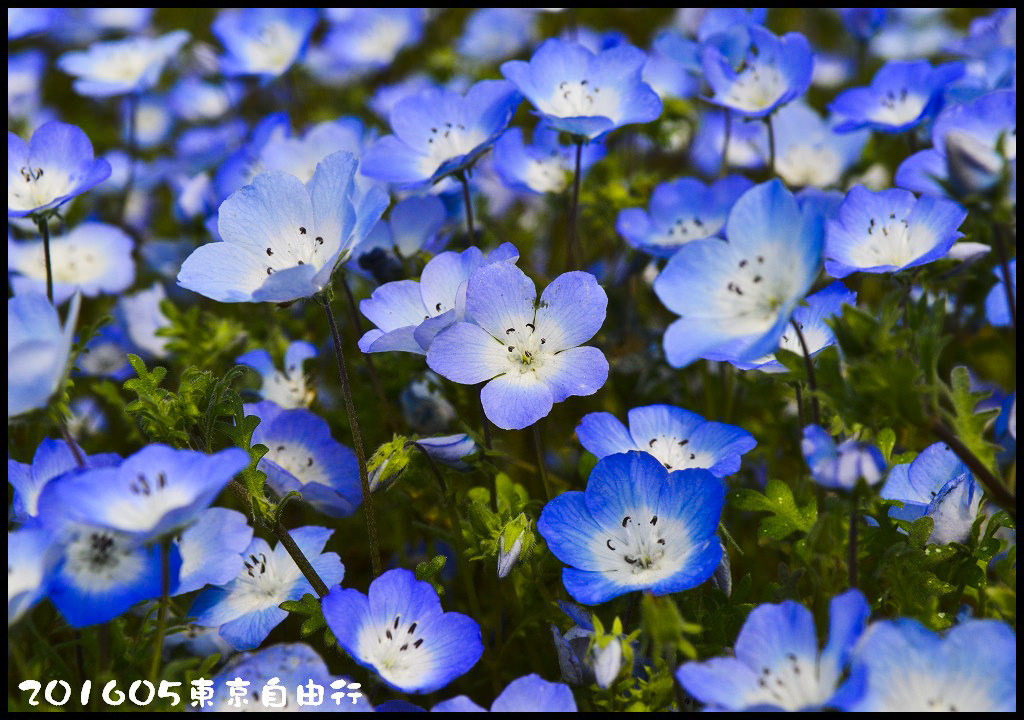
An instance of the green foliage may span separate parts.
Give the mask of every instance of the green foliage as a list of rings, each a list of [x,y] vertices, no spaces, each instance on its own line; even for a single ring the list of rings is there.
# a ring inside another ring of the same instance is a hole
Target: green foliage
[[[428,561],[424,561],[417,564],[415,570],[416,580],[425,581],[431,583],[438,594],[443,596],[444,588],[440,580],[440,575],[443,570],[447,560],[444,555],[437,555]]]
[[[322,633],[324,643],[329,647],[337,647],[337,640],[327,624],[320,599],[310,593],[305,593],[300,600],[283,602],[279,607],[289,613],[293,613],[302,619],[300,627],[300,632],[303,639],[308,639],[318,636]]]
[[[999,447],[988,441],[985,437],[986,426],[998,415],[998,408],[991,408],[980,412],[976,410],[979,403],[991,394],[987,392],[972,392],[970,376],[966,367],[957,367],[952,372],[949,387],[943,386],[943,393],[952,406],[953,411],[942,413],[949,419],[955,433],[971,452],[981,460],[983,464],[998,475],[998,469],[995,459]]]
[[[731,492],[730,503],[739,510],[771,512],[773,517],[762,518],[758,531],[758,537],[773,540],[782,540],[794,532],[808,532],[814,524],[817,517],[817,504],[813,499],[802,505],[798,505],[790,488],[786,483],[776,479],[769,479],[763,494],[753,489],[741,488]]]

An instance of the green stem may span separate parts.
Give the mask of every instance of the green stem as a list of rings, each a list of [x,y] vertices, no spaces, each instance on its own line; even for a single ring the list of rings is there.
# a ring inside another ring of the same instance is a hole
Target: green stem
[[[776,154],[776,150],[775,137],[772,119],[772,115],[770,113],[765,119],[768,133],[769,149],[769,161],[768,168],[770,176],[775,174]]]
[[[534,444],[538,463],[538,467],[547,500],[550,501],[554,499],[554,495],[550,483],[544,458],[543,440],[540,431],[540,419],[533,425]]]
[[[731,138],[731,128],[732,122],[730,109],[723,107],[724,121],[724,137],[722,155],[722,159],[719,171],[719,177],[725,177],[728,173],[729,164],[728,161],[728,150]]]
[[[48,220],[47,215],[40,215],[36,217],[37,225],[43,241],[44,257],[46,277],[46,293],[48,299],[52,305],[54,299],[53,286],[52,266]]]
[[[291,536],[287,529],[278,521],[273,529],[275,535],[284,547],[317,594],[321,598],[329,594],[329,589]]]
[[[989,469],[951,430],[935,418],[928,422],[929,428],[936,437],[947,445],[968,468],[990,496],[994,502],[1007,512],[1014,521],[1016,516],[1016,497],[996,477]]]
[[[454,175],[460,181],[463,191],[464,205],[466,216],[467,229],[469,236],[469,245],[473,245],[475,241],[475,230],[472,200],[467,176],[464,169]]]
[[[816,395],[817,387],[813,363],[810,354],[809,349],[804,337],[799,323],[795,319],[791,319],[791,323],[796,333],[803,352],[808,380],[808,386],[811,393],[812,418],[815,425],[821,425],[819,400]]]
[[[170,585],[171,581],[170,560],[171,539],[168,537],[161,541],[161,563],[162,593],[159,606],[157,627],[149,676],[149,681],[155,684],[159,676],[162,657],[163,643],[167,627],[168,608],[170,600]]]
[[[349,378],[343,352],[341,336],[328,298],[320,298],[326,313],[332,336],[343,391],[345,406],[353,439],[353,446],[357,457],[368,535],[372,570],[374,579],[381,574],[382,569],[373,498],[369,487],[365,455],[359,422],[353,400]]]

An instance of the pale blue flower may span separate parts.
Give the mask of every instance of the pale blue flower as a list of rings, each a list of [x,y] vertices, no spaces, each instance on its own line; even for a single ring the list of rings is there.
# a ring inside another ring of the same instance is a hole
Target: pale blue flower
[[[309,406],[314,396],[314,389],[308,386],[303,366],[306,361],[317,357],[317,350],[312,344],[305,341],[297,341],[290,344],[285,354],[283,367],[280,371],[275,365],[268,351],[262,348],[248,352],[237,358],[236,363],[251,367],[260,375],[262,382],[260,390],[262,397],[283,409],[305,408]]]
[[[176,543],[182,561],[177,582],[172,591],[175,596],[200,589],[206,585],[224,585],[236,577],[243,569],[242,553],[251,543],[254,531],[249,525],[246,516],[236,510],[211,506],[198,515],[194,523],[183,531]]]
[[[8,458],[8,480],[14,489],[12,506],[13,516],[16,521],[24,523],[37,516],[39,496],[46,485],[53,480],[78,468],[78,463],[74,454],[65,441],[45,438],[36,449],[31,465]],[[89,456],[82,453],[88,468],[109,467],[119,465],[122,459],[118,454],[106,453]]]
[[[190,34],[182,29],[156,38],[137,36],[122,40],[94,43],[86,51],[65,53],[58,59],[58,68],[75,78],[74,90],[83,96],[104,97],[142,92],[156,85],[164,68],[171,58],[177,55],[190,38]]]
[[[869,485],[874,485],[882,480],[885,469],[885,459],[877,447],[849,438],[837,446],[829,433],[818,425],[809,425],[804,428],[801,450],[810,469],[813,479],[821,486],[833,489],[854,490],[861,478]]]
[[[81,300],[81,294],[74,294],[63,327],[56,310],[44,295],[29,293],[8,299],[8,418],[44,407],[63,382],[67,368]]]
[[[227,77],[251,75],[270,77],[278,77],[287,71],[305,51],[314,27],[318,20],[318,10],[310,8],[284,8],[249,7],[221,10],[211,28],[226,50],[226,54],[221,58],[221,70]]]
[[[549,712],[577,712],[577,707],[571,690],[566,684],[547,681],[534,673],[516,679],[509,683],[493,702],[489,712]],[[487,712],[486,708],[479,706],[464,694],[435,705],[431,712]]]

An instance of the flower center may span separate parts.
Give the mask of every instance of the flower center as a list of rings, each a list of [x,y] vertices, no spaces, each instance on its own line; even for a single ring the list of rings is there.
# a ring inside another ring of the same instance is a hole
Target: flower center
[[[430,128],[425,166],[429,165],[429,169],[432,174],[442,164],[446,161],[459,156],[467,155],[488,139],[478,129],[468,129],[462,122],[445,120]]]
[[[658,563],[664,558],[666,549],[666,540],[662,538],[658,526],[658,515],[653,515],[648,518],[637,518],[627,515],[620,520],[623,532],[606,540],[606,547],[613,552],[617,553],[632,575],[637,575],[649,570],[657,570]]]
[[[689,439],[670,436],[657,436],[648,442],[647,452],[659,460],[666,469],[670,471],[698,467],[707,467],[712,463],[704,461],[703,453],[697,453],[691,449]]]
[[[301,484],[305,485],[310,483],[329,484],[326,474],[326,468],[315,461],[314,454],[306,447],[299,445],[293,445],[277,444],[270,449],[265,457],[298,480]]]
[[[768,253],[750,258],[738,258],[736,271],[720,291],[719,300],[726,316],[738,325],[737,332],[744,334],[760,334],[772,326],[778,319],[778,312],[787,296],[787,274],[778,271],[778,253]],[[771,258],[771,262],[766,261],[766,257]]]
[[[805,708],[819,706],[827,700],[835,688],[822,688],[819,680],[817,663],[806,658],[799,658],[795,653],[787,653],[784,659],[780,658],[775,668],[762,667],[758,681],[759,690],[751,697],[746,698],[746,705],[765,704],[775,705],[787,710],[799,710]]]
[[[287,237],[281,242],[265,248],[265,252],[268,258],[273,258],[265,270],[268,276],[277,270],[284,269],[298,265],[310,264],[320,270],[318,262],[323,260],[319,255],[319,250],[324,244],[324,238],[307,230],[307,226],[299,226],[295,237]]]
[[[908,88],[904,87],[898,90],[891,89],[879,98],[879,107],[875,109],[872,119],[878,122],[894,125],[902,125],[914,121],[919,117],[925,106],[926,98],[918,94],[909,92]]]
[[[520,329],[513,327],[506,329],[504,341],[505,341],[509,361],[514,371],[525,373],[529,371],[535,371],[543,365],[548,354],[545,345],[548,339],[538,336],[534,323],[527,323]]]
[[[852,255],[856,262],[865,267],[888,265],[901,267],[918,258],[934,245],[934,233],[919,223],[911,227],[907,219],[891,213],[886,219],[870,218],[866,230],[869,237],[866,242],[858,243]]]
[[[415,671],[416,666],[423,663],[428,653],[423,649],[424,641],[416,621],[406,624],[400,615],[396,615],[391,623],[377,629],[376,635],[377,645],[371,651],[374,657],[374,663],[380,670],[393,678]]]
[[[125,535],[113,531],[97,528],[82,528],[73,534],[67,547],[65,572],[74,578],[74,584],[87,592],[98,593],[108,591],[113,587],[135,582],[144,571],[144,561],[135,547]]]
[[[713,227],[696,215],[683,215],[678,218],[662,232],[661,237],[654,239],[657,243],[671,246],[680,245],[695,239],[709,237],[721,227]]]
[[[838,182],[841,174],[841,160],[835,150],[821,143],[802,143],[793,146],[776,159],[776,170],[787,183],[796,186],[804,186],[825,187]]]
[[[10,179],[8,187],[10,208],[21,210],[29,210],[44,206],[56,199],[68,193],[71,188],[72,180],[66,171],[53,169],[47,170],[43,168],[26,165],[18,169],[23,182]]]
[[[726,99],[733,105],[742,110],[749,111],[762,111],[773,105],[784,93],[786,89],[786,82],[779,70],[771,66],[762,66],[748,61],[742,65],[726,95]]]

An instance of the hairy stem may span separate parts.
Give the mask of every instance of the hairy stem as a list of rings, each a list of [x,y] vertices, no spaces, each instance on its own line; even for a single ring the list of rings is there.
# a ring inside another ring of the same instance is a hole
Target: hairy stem
[[[51,304],[54,300],[52,266],[48,220],[47,215],[40,215],[35,218],[43,243],[46,278],[46,291],[47,297]]]
[[[170,560],[171,538],[167,537],[161,541],[161,563],[162,593],[159,606],[157,627],[149,676],[149,681],[155,684],[159,676],[161,663],[164,637],[166,633],[168,612],[170,600],[170,585],[171,581]]]
[[[795,331],[803,353],[808,380],[808,385],[811,395],[812,418],[815,425],[820,425],[821,421],[820,416],[820,408],[818,399],[816,395],[817,387],[813,363],[808,347],[799,324],[795,319],[791,319],[791,324]]]
[[[543,441],[540,430],[540,421],[538,420],[533,427],[534,444],[537,457],[538,467],[547,500],[551,502],[554,498],[545,464]]]
[[[475,230],[472,200],[467,176],[465,170],[455,173],[456,178],[460,181],[463,191],[463,195],[466,217],[467,229],[469,236],[469,244],[473,245],[475,241]]]
[[[380,409],[382,410],[386,421],[393,433],[399,433],[400,429],[393,409],[384,390],[372,359],[372,353],[362,353],[365,362],[370,380],[378,399]],[[353,325],[358,335],[362,336],[364,331],[355,299],[344,273],[339,273],[348,304]]]
[[[769,114],[765,120],[767,127],[769,146],[769,156],[768,169],[770,175],[775,175],[776,155],[775,134],[771,114]]]

